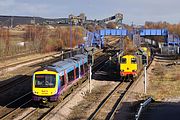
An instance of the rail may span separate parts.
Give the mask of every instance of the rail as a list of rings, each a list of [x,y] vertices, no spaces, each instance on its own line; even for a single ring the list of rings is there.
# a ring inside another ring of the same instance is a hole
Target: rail
[[[97,108],[90,116],[88,119],[89,120],[93,120],[97,115],[102,108],[112,96],[116,91],[118,88],[122,83],[121,81],[108,95],[104,98]]]
[[[82,52],[82,49],[76,49],[72,51],[61,52],[63,53],[58,52],[50,55],[46,55],[46,56],[33,59],[27,60],[20,62],[12,64],[11,64],[4,66],[0,67],[0,72],[11,67],[14,67],[21,64],[23,67],[23,64],[32,63],[30,62],[41,60],[44,62],[45,61],[51,60],[55,58],[62,59],[71,57],[71,56],[76,54],[77,53]]]
[[[173,55],[159,54],[154,54],[154,58],[155,58],[159,60],[176,60],[180,57],[177,55]]]
[[[129,91],[133,85],[134,81],[131,81],[127,87],[126,87],[125,91],[124,91],[116,102],[112,110],[109,114],[108,118],[106,119],[111,120],[113,120],[113,118],[117,110],[122,103],[124,99],[126,99],[125,95],[126,97]]]
[[[29,99],[31,95],[31,92],[29,92],[27,93],[13,101],[9,103],[0,109],[0,110],[2,114],[0,115],[0,119],[2,120],[6,119],[11,116],[13,116],[15,112],[16,112],[22,108],[24,108],[22,107],[28,104],[33,100]],[[12,107],[13,105],[15,106],[19,106],[16,108],[12,108]],[[9,107],[10,108],[11,108],[13,109],[8,109]]]
[[[153,101],[152,97],[149,97],[147,100],[140,104],[140,107],[136,115],[135,114],[135,119],[138,120],[140,116],[143,109],[144,108]]]

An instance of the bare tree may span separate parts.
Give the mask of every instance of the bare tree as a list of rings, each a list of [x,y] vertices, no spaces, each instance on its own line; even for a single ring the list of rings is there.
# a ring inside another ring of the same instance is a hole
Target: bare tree
[[[117,25],[116,24],[115,22],[110,22],[105,26],[110,29],[115,29]]]

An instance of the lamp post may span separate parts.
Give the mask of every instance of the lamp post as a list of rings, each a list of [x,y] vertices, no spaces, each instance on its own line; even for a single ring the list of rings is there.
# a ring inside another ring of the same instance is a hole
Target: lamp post
[[[72,20],[70,23],[70,47],[72,50]]]

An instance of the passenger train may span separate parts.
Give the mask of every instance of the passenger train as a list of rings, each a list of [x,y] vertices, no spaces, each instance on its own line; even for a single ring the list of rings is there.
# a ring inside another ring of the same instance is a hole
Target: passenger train
[[[78,54],[80,55],[75,55],[75,56],[71,58],[65,59],[63,61],[59,61],[53,64],[39,69],[35,71],[33,75],[32,90],[32,100],[44,103],[52,102],[53,101],[57,101],[60,95],[64,93],[67,90],[81,78],[83,77],[88,70],[88,55],[84,54]]]

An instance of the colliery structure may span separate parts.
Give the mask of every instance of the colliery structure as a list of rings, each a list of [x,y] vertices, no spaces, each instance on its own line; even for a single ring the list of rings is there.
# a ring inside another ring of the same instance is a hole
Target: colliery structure
[[[27,24],[37,24],[44,25],[42,24],[53,25],[79,25],[81,26],[89,24],[95,24],[104,25],[108,22],[111,21],[115,21],[118,25],[120,27],[122,23],[123,18],[123,14],[119,13],[116,14],[110,17],[100,20],[88,20],[85,14],[83,13],[81,13],[81,14],[77,16],[72,14],[69,15],[68,18],[47,18],[31,16],[0,16],[0,26],[14,27],[18,25]]]
[[[59,18],[55,19],[45,18],[40,17],[26,16],[0,16],[0,26],[14,27],[18,25],[29,24],[41,24],[39,25],[46,24],[54,25],[57,24],[67,24],[68,22],[68,18]]]

